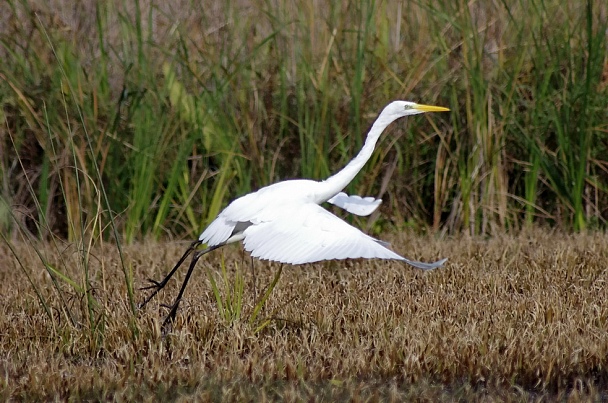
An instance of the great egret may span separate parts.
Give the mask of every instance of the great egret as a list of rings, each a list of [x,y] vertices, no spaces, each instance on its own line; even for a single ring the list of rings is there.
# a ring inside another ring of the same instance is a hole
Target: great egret
[[[356,215],[365,216],[371,214],[382,201],[369,197],[349,196],[341,191],[349,184],[369,159],[381,134],[387,126],[398,118],[428,112],[450,111],[446,108],[419,104],[406,101],[393,101],[384,108],[373,125],[360,152],[339,172],[323,181],[301,179],[284,181],[270,185],[232,201],[202,233],[197,241],[193,242],[175,266],[161,282],[150,280],[154,291],[139,307],[146,305],[166,284],[186,258],[202,244],[206,244],[207,248],[194,253],[190,266],[175,302],[162,326],[174,318],[185,289],[194,268],[200,257],[226,244],[243,240],[244,248],[254,257],[284,263],[297,264],[310,263],[324,260],[354,258],[378,258],[399,260],[418,268],[428,270],[441,266],[448,259],[443,259],[433,263],[413,261],[399,255],[388,248],[388,244],[363,233],[321,207],[321,203],[328,202]]]

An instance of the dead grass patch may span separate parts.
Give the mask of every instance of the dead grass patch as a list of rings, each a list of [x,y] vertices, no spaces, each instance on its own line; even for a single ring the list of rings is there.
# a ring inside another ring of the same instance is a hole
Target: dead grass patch
[[[518,235],[487,239],[456,238],[443,240],[396,235],[392,239],[395,249],[410,257],[427,260],[450,257],[446,267],[427,274],[395,262],[375,261],[350,261],[286,267],[261,316],[273,318],[271,324],[258,333],[246,318],[254,307],[248,258],[236,247],[225,248],[200,262],[187,290],[172,333],[163,340],[159,328],[166,311],[159,303],[172,303],[186,269],[135,318],[130,317],[124,281],[113,247],[96,250],[91,266],[95,287],[93,292],[107,318],[104,330],[92,335],[84,321],[73,327],[59,313],[60,300],[30,246],[16,245],[18,253],[53,308],[54,322],[49,319],[6,246],[1,246],[0,303],[0,398],[24,400],[82,399],[159,400],[199,399],[204,400],[396,400],[545,400],[570,397],[595,400],[607,397],[602,391],[608,384],[607,290],[608,242],[603,234],[568,235],[538,230]],[[239,269],[245,277],[244,314],[241,320],[228,324],[220,316],[204,269],[205,265],[216,274],[222,252],[229,270]],[[136,286],[142,286],[147,277],[160,278],[178,258],[187,244],[145,243],[126,247],[127,262],[134,268]],[[256,261],[258,288],[270,282],[279,266]],[[77,313],[82,302],[65,287],[65,296],[72,311]],[[80,274],[69,267],[60,267],[76,279]],[[137,292],[137,299],[142,300],[145,293]]]

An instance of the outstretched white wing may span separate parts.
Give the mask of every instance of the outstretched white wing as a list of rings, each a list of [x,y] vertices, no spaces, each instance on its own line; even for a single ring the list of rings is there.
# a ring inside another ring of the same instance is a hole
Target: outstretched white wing
[[[414,266],[426,270],[441,266],[446,259],[433,263],[425,263],[412,261],[401,256],[387,248],[379,241],[367,235],[315,204],[309,203],[303,203],[297,206],[290,205],[288,209],[276,211],[272,220],[256,222],[244,230],[244,247],[253,257],[286,263],[295,264],[309,263],[324,260],[354,258],[376,258],[401,260]]]
[[[373,213],[379,206],[382,202],[382,200],[371,197],[362,197],[355,195],[350,196],[343,192],[342,191],[327,201],[328,202],[337,206],[353,214],[360,216],[367,216]]]

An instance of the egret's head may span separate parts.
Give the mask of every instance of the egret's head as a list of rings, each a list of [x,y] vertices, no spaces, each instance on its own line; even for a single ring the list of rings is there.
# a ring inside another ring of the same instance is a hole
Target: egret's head
[[[427,105],[419,104],[412,102],[398,100],[400,101],[394,101],[387,105],[382,113],[387,115],[394,119],[401,117],[423,113],[428,112],[436,112],[449,111],[449,108]]]

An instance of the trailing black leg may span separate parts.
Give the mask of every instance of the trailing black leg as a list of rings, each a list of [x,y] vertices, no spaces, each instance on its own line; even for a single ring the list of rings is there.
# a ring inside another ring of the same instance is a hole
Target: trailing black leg
[[[186,287],[194,268],[198,260],[204,255],[224,245],[223,243],[219,245],[212,246],[200,251],[196,252],[193,256],[192,260],[185,278],[177,297],[168,315],[164,321],[162,327],[164,328],[169,322],[173,322],[175,318],[178,307],[181,300]]]
[[[174,267],[169,273],[163,280],[159,282],[152,279],[148,279],[148,281],[153,284],[149,286],[141,288],[142,290],[151,289],[155,288],[151,295],[150,295],[137,307],[140,309],[144,307],[167,283],[181,265],[186,259],[196,248],[202,244],[202,241],[197,240],[192,243]]]

